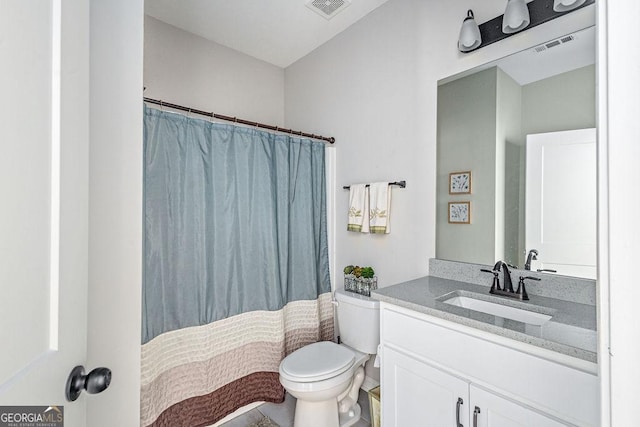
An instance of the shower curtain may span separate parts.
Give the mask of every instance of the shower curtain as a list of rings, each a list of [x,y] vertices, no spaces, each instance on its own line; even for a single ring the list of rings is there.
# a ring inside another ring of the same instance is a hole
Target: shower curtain
[[[326,204],[324,143],[230,125],[217,124],[145,107],[144,138],[144,256],[143,305],[142,309],[141,426],[193,427],[210,425],[242,406],[255,401],[282,402],[285,393],[279,382],[278,367],[282,358],[296,349],[311,342],[333,339],[333,314],[331,302],[326,223]]]

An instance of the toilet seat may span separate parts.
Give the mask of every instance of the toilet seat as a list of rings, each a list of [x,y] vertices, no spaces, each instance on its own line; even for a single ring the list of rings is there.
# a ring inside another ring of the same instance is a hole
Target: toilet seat
[[[309,382],[316,382],[335,377],[350,369],[354,365],[356,355],[348,348],[329,341],[322,341],[305,346],[292,353],[283,360],[279,370],[282,377],[290,381],[306,383]]]

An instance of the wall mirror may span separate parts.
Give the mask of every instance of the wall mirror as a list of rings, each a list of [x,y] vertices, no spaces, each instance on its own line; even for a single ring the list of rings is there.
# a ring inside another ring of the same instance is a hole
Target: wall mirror
[[[451,77],[438,81],[437,158],[437,203],[436,258],[491,265],[498,259],[520,268],[528,264],[530,269],[571,276],[596,278],[596,180],[595,27],[589,27]],[[470,223],[451,223],[449,205],[469,202]],[[450,177],[461,171],[470,171],[470,192],[451,192]]]

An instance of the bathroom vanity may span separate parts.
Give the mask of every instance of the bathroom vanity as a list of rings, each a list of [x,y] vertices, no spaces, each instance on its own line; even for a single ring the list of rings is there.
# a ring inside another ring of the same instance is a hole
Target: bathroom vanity
[[[371,296],[381,301],[381,397],[383,426],[394,427],[423,425],[464,427],[547,426],[599,426],[599,379],[597,375],[596,292],[596,155],[595,128],[595,27],[589,26],[566,36],[438,81],[436,217],[436,259],[430,261],[429,276],[374,291]],[[514,289],[520,277],[535,277],[526,285],[529,301],[490,294],[490,266],[498,260],[525,268],[511,272]],[[461,222],[452,217],[452,207],[459,203],[468,207],[472,220]],[[457,192],[452,177],[465,173],[474,184]],[[574,135],[590,134],[589,140],[575,144]],[[580,172],[566,166],[580,158]],[[568,152],[583,148],[584,155]],[[564,157],[566,143],[572,146]]]
[[[421,419],[434,426],[529,426],[533,427],[573,425],[578,426],[597,426],[599,421],[598,381],[596,359],[596,306],[534,295],[529,302],[522,302],[489,295],[487,286],[429,276],[374,291],[372,296],[381,301],[382,387],[382,419],[385,426],[413,426]],[[473,309],[459,306],[460,299],[482,302]]]

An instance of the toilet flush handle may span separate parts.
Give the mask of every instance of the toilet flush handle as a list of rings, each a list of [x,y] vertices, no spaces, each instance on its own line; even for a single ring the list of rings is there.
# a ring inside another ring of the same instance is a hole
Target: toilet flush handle
[[[337,307],[339,304],[340,303],[336,300],[332,300],[331,303],[333,305]]]

